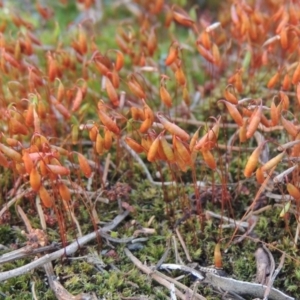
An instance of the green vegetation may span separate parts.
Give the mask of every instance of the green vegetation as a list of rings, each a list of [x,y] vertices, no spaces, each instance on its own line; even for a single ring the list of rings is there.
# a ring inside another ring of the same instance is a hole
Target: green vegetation
[[[52,261],[53,271],[66,291],[75,296],[84,292],[100,299],[122,299],[145,296],[149,299],[168,299],[170,291],[154,280],[153,276],[139,270],[124,252],[127,247],[145,266],[155,267],[164,256],[164,263],[189,263],[189,257],[203,267],[219,266],[217,247],[221,246],[223,269],[229,277],[249,282],[255,281],[256,268],[255,251],[263,243],[269,250],[277,267],[284,252],[285,260],[273,286],[299,300],[300,277],[298,236],[300,229],[299,139],[300,71],[299,52],[300,30],[300,5],[294,1],[217,1],[192,6],[188,1],[121,1],[108,4],[99,0],[70,1],[62,0],[46,5],[39,1],[18,6],[19,1],[5,1],[0,10],[0,246],[0,256],[23,247],[35,253],[3,263],[0,258],[0,275],[67,246],[84,236],[106,226],[117,216],[128,210],[128,216],[113,229],[82,245],[74,254]],[[25,274],[0,282],[0,299],[49,299],[60,298],[49,287],[49,272],[41,266]],[[198,284],[197,293],[209,299],[222,299],[223,292],[206,283],[196,283],[194,276],[188,274],[178,281],[192,289]],[[245,222],[248,227],[241,232],[235,222],[229,227],[226,218]],[[164,273],[173,278],[184,274],[175,270]],[[52,248],[38,254],[37,249],[46,245]],[[136,243],[126,242],[129,237],[140,239]]]

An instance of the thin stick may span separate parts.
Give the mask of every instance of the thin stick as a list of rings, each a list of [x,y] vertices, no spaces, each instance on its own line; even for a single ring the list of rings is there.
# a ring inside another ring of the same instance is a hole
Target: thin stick
[[[268,286],[265,292],[263,300],[268,300],[268,297],[272,288],[274,282],[276,278],[283,266],[285,258],[285,253],[283,253],[280,259],[280,262],[277,268],[274,272],[268,284]]]
[[[185,291],[186,295],[194,293],[193,294],[193,298],[187,298],[187,297],[184,299],[191,299],[206,300],[206,298],[199,294],[192,290],[191,289],[180,282],[173,278],[169,277],[163,273],[157,271],[153,271],[156,272],[163,278],[175,284],[176,286]]]
[[[189,252],[183,239],[182,236],[179,231],[177,227],[175,230],[175,231],[179,240],[184,251],[187,259],[190,262],[192,262],[192,260],[190,256]]]
[[[17,195],[13,198],[7,203],[4,204],[4,206],[0,212],[0,219],[3,215],[8,209],[10,207],[19,199],[24,196],[30,191],[28,190],[26,190]]]
[[[32,282],[31,287],[31,291],[33,299],[34,300],[38,300],[35,289],[35,282]]]
[[[81,247],[92,240],[96,238],[98,234],[106,233],[108,231],[113,229],[129,215],[128,210],[119,215],[115,218],[112,223],[94,232],[88,234],[78,239],[66,247],[50,254],[46,254],[46,255],[28,264],[18,268],[9,271],[1,272],[0,275],[0,282],[14,277],[22,275],[32,270],[45,264],[61,257],[64,255],[68,256],[74,253]]]
[[[161,268],[160,267],[164,262],[168,256],[170,251],[170,239],[168,239],[167,246],[167,247],[164,253],[157,263],[155,267],[157,269]]]
[[[171,288],[170,291],[171,300],[177,300],[176,293],[176,291],[174,283],[170,283]]]
[[[193,275],[200,280],[203,280],[204,278],[202,274],[196,270],[187,266],[183,265],[175,264],[162,264],[160,267],[160,269],[164,269],[179,270],[186,272],[187,272]]]
[[[135,266],[149,276],[160,284],[164,286],[169,290],[171,290],[171,283],[167,280],[161,277],[158,271],[154,272],[150,269],[150,268],[146,266],[139,260],[126,248],[124,250],[127,257],[133,262]],[[176,296],[183,300],[185,300],[185,295],[179,290],[175,288],[175,292]]]
[[[42,230],[46,231],[47,228],[45,219],[43,211],[41,204],[40,198],[37,194],[36,198],[36,202],[35,200],[36,204],[37,212],[39,216],[41,226]]]
[[[105,164],[103,172],[102,180],[105,185],[106,182],[109,169],[111,155],[109,152],[106,158],[105,163]]]
[[[35,249],[30,245],[28,245],[22,248],[12,251],[8,253],[3,254],[0,258],[0,265],[5,263],[26,257],[30,256],[31,255],[35,255],[42,252],[57,250],[58,248],[61,244],[53,244],[51,245],[50,245],[42,247]]]
[[[18,204],[17,206],[17,210],[24,223],[25,226],[28,233],[30,233],[33,229],[31,225],[29,220],[23,210]]]
[[[174,248],[175,258],[176,263],[183,264],[184,264],[178,252],[177,242],[175,237],[176,236],[172,235],[172,240]]]
[[[249,224],[247,223],[249,222],[237,221],[231,218],[223,216],[220,215],[211,211],[206,210],[205,213],[207,215],[211,217],[217,218],[223,220],[225,222],[229,222],[227,223],[233,224],[238,227],[247,228],[248,228]]]

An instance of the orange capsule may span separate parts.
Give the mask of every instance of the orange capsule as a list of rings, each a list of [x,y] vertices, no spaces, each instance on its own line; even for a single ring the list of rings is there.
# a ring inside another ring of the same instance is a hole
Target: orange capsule
[[[151,162],[154,162],[157,158],[159,143],[160,139],[160,135],[159,137],[158,135],[152,143],[148,151],[147,156],[147,160]]]
[[[151,11],[153,14],[158,14],[162,11],[164,4],[164,0],[155,0],[153,5]]]
[[[10,138],[6,138],[6,143],[9,145],[7,146],[16,147],[21,143],[16,139]]]
[[[63,166],[54,164],[46,164],[46,167],[54,174],[64,176],[68,176],[70,174],[70,170],[67,168]]]
[[[125,141],[127,145],[137,153],[141,153],[144,152],[144,147],[136,142],[136,141],[129,137],[125,137],[124,141]]]
[[[4,152],[2,153],[4,154],[11,159],[16,162],[22,162],[22,158],[21,154],[14,150],[9,147],[5,146],[5,145],[0,143],[0,151]]]
[[[59,81],[59,83],[57,91],[56,98],[58,102],[62,102],[63,98],[65,94],[65,89],[63,84],[59,78],[55,78]]]
[[[9,167],[9,163],[5,156],[0,152],[0,166],[5,167],[3,168],[7,168]]]
[[[69,188],[63,183],[61,181],[58,185],[59,193],[61,197],[64,201],[69,202],[71,200],[71,196]]]
[[[50,208],[52,207],[54,203],[53,199],[50,195],[48,191],[43,187],[45,186],[41,186],[39,190],[39,195],[41,200],[43,204],[46,208]]]
[[[154,114],[151,108],[144,102],[143,112],[144,112],[145,119],[150,119],[152,123],[153,121],[154,123]]]
[[[37,192],[40,188],[41,184],[41,177],[39,173],[36,168],[32,168],[31,172],[30,173],[30,184],[32,189]]]
[[[137,97],[141,99],[146,99],[146,95],[141,86],[135,79],[134,81],[131,77],[131,80],[128,81],[128,86],[131,92]]]
[[[214,60],[213,64],[219,67],[221,66],[221,57],[220,53],[219,48],[214,42],[212,45],[212,55]]]
[[[210,130],[208,131],[207,135],[207,139],[203,145],[203,149],[206,150],[210,150],[215,146],[217,139],[219,135],[219,133],[221,117],[219,117],[216,122]]]
[[[79,166],[81,170],[84,174],[86,178],[88,178],[92,175],[92,171],[90,166],[87,160],[82,154],[78,153],[77,154],[78,158]]]
[[[30,103],[28,107],[25,119],[25,123],[28,127],[32,127],[34,122],[33,112],[34,108],[34,104],[32,103]]]
[[[281,153],[276,156],[267,162],[261,167],[262,171],[267,171],[273,168],[274,167],[276,167],[280,162],[285,154],[285,151]]]
[[[104,139],[104,147],[107,151],[108,150],[111,148],[112,142],[112,132],[107,128],[105,128]]]
[[[201,150],[202,148],[206,143],[206,146],[209,142],[208,137],[208,133],[205,134],[205,135],[201,137],[201,139],[197,142],[196,143],[193,149],[194,150]]]
[[[298,131],[297,127],[293,124],[294,123],[284,118],[282,114],[281,115],[281,122],[283,126],[288,133],[290,135],[294,138],[296,137],[298,133]]]
[[[95,58],[95,65],[97,69],[103,76],[107,76],[107,75],[110,71],[108,66],[106,66],[106,64],[99,59],[101,59],[105,60],[104,59],[103,57],[99,58]]]
[[[7,61],[11,66],[20,70],[22,69],[22,65],[10,54],[6,52],[4,48],[3,48],[1,52],[1,54],[5,61]]]
[[[144,52],[143,51],[140,55],[140,57],[138,63],[139,66],[142,67],[146,66],[146,57]]]
[[[239,139],[241,143],[245,142],[247,139],[246,133],[247,131],[248,120],[249,119],[245,118],[243,120],[243,125],[240,127],[239,132]]]
[[[282,89],[286,91],[287,91],[291,88],[290,87],[291,82],[290,77],[288,73],[286,74],[285,75],[282,82]]]
[[[217,121],[211,129],[195,144],[194,149],[195,150],[209,150],[213,149],[216,143],[219,134],[219,130],[221,118],[220,116]]]
[[[217,165],[212,153],[208,150],[202,150],[201,153],[205,162],[209,168],[213,169],[214,170],[216,169]]]
[[[148,118],[144,120],[141,125],[139,129],[140,132],[142,133],[146,133],[151,127],[153,123],[151,119]]]
[[[251,176],[257,165],[259,160],[259,157],[263,148],[264,144],[262,144],[255,148],[255,149],[250,156],[247,161],[244,171],[244,176],[247,178],[251,177]]]
[[[215,59],[212,53],[209,51],[199,43],[197,43],[197,49],[200,54],[201,55],[208,61],[212,63],[215,63]]]
[[[52,17],[52,12],[50,8],[49,7],[43,6],[38,2],[36,2],[36,8],[39,14],[46,20],[47,20]]]
[[[168,66],[175,62],[177,60],[178,56],[178,52],[179,52],[177,44],[176,43],[176,47],[175,45],[171,45],[171,47],[169,49],[168,55],[166,59],[165,60],[165,65]]]
[[[298,83],[300,80],[300,61],[297,65],[297,66],[293,74],[292,78],[292,82],[294,85],[298,84]]]
[[[23,175],[27,174],[26,173],[26,171],[23,163],[16,163],[15,166],[16,171],[17,169],[18,174]]]
[[[135,120],[140,120],[144,121],[145,119],[144,111],[141,109],[136,107],[132,107],[130,108],[132,117]]]
[[[117,54],[116,62],[115,63],[115,67],[116,71],[120,71],[122,68],[124,64],[124,57],[123,53],[119,50],[114,50]]]
[[[274,100],[273,98],[270,108],[270,115],[272,123],[272,126],[274,126],[278,125],[279,121],[280,112],[281,112],[282,103],[280,102],[276,108],[276,105]]]
[[[77,87],[77,90],[74,100],[73,99],[72,110],[71,108],[72,112],[78,111],[77,110],[79,109],[83,99],[83,93],[81,88],[79,87]]]
[[[103,124],[104,125],[111,131],[117,135],[119,135],[120,131],[119,127],[117,125],[106,113],[101,110],[103,109],[98,109],[98,114],[100,119]]]
[[[159,142],[159,143],[157,151],[157,158],[160,160],[167,161],[168,163],[168,159],[164,152],[161,141],[161,137],[160,135]]]
[[[104,150],[104,140],[102,136],[98,133],[96,138],[96,142],[95,145],[96,151],[99,155],[103,154]]]
[[[16,134],[27,135],[28,133],[27,127],[19,121],[16,119],[11,117],[9,120],[9,127],[11,134]]]
[[[49,160],[47,158],[43,160],[40,160],[39,163],[39,167],[41,175],[44,176],[48,175],[48,170],[46,166],[46,161],[48,164]]]
[[[281,29],[285,28],[289,20],[289,16],[287,11],[284,11],[282,16],[281,17],[279,21],[280,21],[275,31],[276,34],[278,34],[283,30]]]
[[[133,106],[133,107],[130,108],[132,118],[134,119],[132,120],[139,120],[139,115],[138,108]]]
[[[199,127],[192,137],[189,145],[189,148],[191,152],[193,151],[199,137],[199,133],[200,129]]]
[[[287,27],[283,28],[282,28],[279,35],[280,36],[280,40],[281,46],[283,49],[287,49],[288,47],[288,37],[287,33],[288,31]]]
[[[265,180],[264,174],[262,169],[261,167],[257,169],[256,172],[256,179],[259,184],[263,184],[263,183]]]
[[[154,56],[153,55],[157,47],[157,40],[154,28],[153,27],[150,31],[149,36],[148,34],[147,44],[147,48],[150,56]]]
[[[79,126],[77,124],[73,124],[72,127],[71,134],[72,144],[75,145],[77,144],[78,140],[79,130]]]
[[[202,32],[197,40],[200,43],[208,50],[212,49],[211,48],[212,43],[210,37],[209,33],[206,30],[202,31]]]
[[[224,100],[219,100],[219,102],[221,102],[225,104],[228,111],[231,116],[238,126],[243,126],[243,119],[241,115],[236,107],[236,106],[229,102]]]
[[[176,124],[172,123],[165,118],[162,114],[158,113],[157,112],[157,116],[159,120],[166,130],[170,132],[172,135],[176,135],[177,136],[184,141],[186,141],[189,139],[189,135],[182,129],[178,126]]]
[[[231,84],[233,84],[236,89],[239,93],[242,93],[243,92],[242,75],[241,77],[242,70],[238,70],[232,77],[228,79],[228,83]]]
[[[288,183],[287,186],[287,190],[290,195],[291,196],[297,201],[299,201],[300,199],[300,192],[298,188],[294,185],[290,183]]]
[[[37,134],[41,134],[40,119],[37,113],[35,108],[34,107],[33,113],[33,117],[34,121],[33,126],[34,124],[34,132]]]
[[[25,168],[27,173],[30,174],[31,172],[34,167],[33,161],[32,160],[28,152],[26,151],[24,151],[23,154],[22,159],[24,163]]]
[[[166,106],[170,108],[171,106],[172,108],[172,99],[169,93],[165,87],[166,86],[161,85],[160,88],[159,93],[160,91],[160,97],[162,101]]]
[[[175,72],[175,76],[177,84],[181,85],[179,86],[184,86],[186,83],[186,78],[184,73],[180,65]]]
[[[173,5],[172,8],[173,15],[173,19],[181,25],[184,26],[188,27],[192,27],[194,24],[194,22],[186,12],[181,8],[176,5]]]
[[[239,104],[238,103],[238,101],[237,97],[226,88],[224,92],[224,98],[229,102],[235,105]]]
[[[184,86],[183,89],[182,93],[182,97],[186,106],[190,106],[190,97],[189,92],[186,86]]]
[[[269,52],[266,48],[264,51],[263,49],[263,52],[261,56],[261,59],[262,65],[267,66],[269,62]]]
[[[222,257],[220,243],[217,243],[214,250],[214,265],[216,269],[221,269],[222,267]]]
[[[262,104],[256,109],[258,110],[254,111],[252,116],[249,122],[249,123],[246,134],[247,139],[251,138],[254,134],[257,129],[262,117]]]
[[[272,88],[276,85],[280,77],[281,72],[279,69],[269,80],[267,84],[267,87],[271,89]]]
[[[39,100],[37,107],[37,112],[40,118],[44,119],[45,117],[46,119],[47,113],[47,108],[44,102],[44,101]],[[61,114],[67,118],[59,109],[60,108],[57,108],[55,103],[53,101],[53,103],[56,108]],[[69,114],[69,118],[71,116],[69,112],[68,111],[67,109],[67,113]],[[52,97],[50,97],[51,101],[52,103]],[[55,99],[54,96],[53,98]],[[64,109],[66,110],[65,107]]]
[[[85,32],[82,26],[80,24],[79,26],[78,43],[79,48],[81,56],[82,55],[83,55],[87,53],[88,46],[87,45],[87,37]]]
[[[175,162],[175,156],[172,148],[170,144],[169,144],[164,136],[165,135],[163,135],[160,140],[160,144],[163,152],[165,156],[167,161],[171,163]]]
[[[288,110],[289,108],[289,103],[290,103],[288,95],[282,91],[279,91],[280,101],[281,99],[282,105],[283,110]]]
[[[174,136],[173,139],[173,143],[174,153],[176,153],[181,159],[186,165],[191,166],[192,164],[191,153],[190,151],[177,136]]]
[[[105,82],[106,86],[106,90],[108,95],[108,97],[114,106],[119,106],[119,98],[115,88],[114,87],[112,83],[108,77],[107,76]]]
[[[97,137],[98,131],[98,129],[96,125],[95,125],[91,127],[89,131],[89,137],[92,142],[95,142]]]
[[[114,67],[111,73],[110,72],[111,81],[115,89],[119,88],[120,82],[119,74],[118,73]]]
[[[267,118],[264,114],[262,114],[260,123],[266,127],[268,128],[272,126],[272,121]]]
[[[176,164],[182,172],[186,172],[188,169],[188,165],[186,164],[185,163],[178,154],[177,152],[174,153],[175,156],[175,160]]]
[[[51,98],[50,96],[51,101],[59,113],[67,119],[71,118],[71,114],[69,110],[61,103],[56,100],[52,95]],[[39,101],[39,104],[43,102]],[[38,109],[39,111],[39,106]],[[40,112],[39,113],[40,115]],[[45,115],[46,117],[46,114]]]
[[[173,14],[172,10],[167,7],[167,12],[166,10],[165,17],[164,25],[167,29],[169,27],[173,19]]]
[[[52,82],[54,81],[57,76],[58,78],[58,68],[56,60],[50,55],[48,55],[48,77],[50,82]]]
[[[51,145],[51,147],[53,150],[54,151],[59,153],[59,155],[65,156],[69,156],[69,151],[61,147],[57,146]]]

